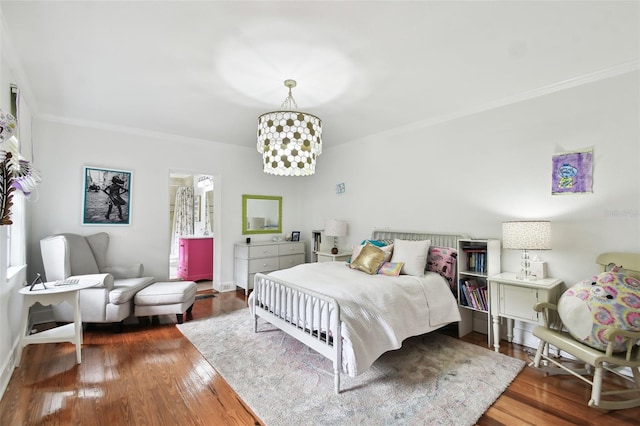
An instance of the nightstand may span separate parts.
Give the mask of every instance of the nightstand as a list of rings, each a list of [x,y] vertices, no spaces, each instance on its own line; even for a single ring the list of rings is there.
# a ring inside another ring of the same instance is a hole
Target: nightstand
[[[533,281],[518,280],[515,273],[505,272],[488,277],[491,301],[490,305],[491,315],[493,321],[494,343],[495,352],[499,352],[500,332],[500,317],[507,318],[507,340],[511,343],[513,336],[513,319],[517,320],[542,325],[543,321],[542,313],[536,312],[533,308],[536,303],[543,302],[557,303],[559,285],[563,280],[552,278],[546,278]]]
[[[317,262],[329,262],[342,261],[346,261],[350,258],[351,254],[350,252],[339,252],[336,254],[332,254],[329,252],[316,252]]]

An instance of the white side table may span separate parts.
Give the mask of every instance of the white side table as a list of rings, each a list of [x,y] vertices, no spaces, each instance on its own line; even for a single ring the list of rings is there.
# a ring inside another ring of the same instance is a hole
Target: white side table
[[[557,303],[558,289],[563,280],[552,278],[547,278],[531,281],[517,279],[515,273],[505,272],[488,277],[491,301],[490,306],[493,323],[494,343],[495,352],[499,352],[500,332],[499,322],[501,317],[507,318],[507,339],[510,343],[513,338],[513,319],[542,325],[544,321],[541,313],[536,312],[533,308],[536,303],[543,302]]]
[[[77,284],[55,286],[53,281],[45,283],[36,285],[37,289],[30,290],[30,287],[22,287],[18,292],[24,296],[24,301],[21,330],[21,334],[17,356],[16,365],[20,365],[23,350],[26,345],[31,344],[66,342],[75,343],[77,363],[81,364],[82,324],[79,300],[79,290],[93,286],[100,283],[96,280],[88,279],[80,279]],[[74,309],[74,321],[75,322],[33,334],[29,334],[28,326],[29,308],[38,302],[45,306],[67,301]]]
[[[317,262],[329,262],[342,261],[346,261],[350,258],[351,254],[350,252],[338,252],[337,254],[333,254],[329,252],[316,252],[317,258]]]

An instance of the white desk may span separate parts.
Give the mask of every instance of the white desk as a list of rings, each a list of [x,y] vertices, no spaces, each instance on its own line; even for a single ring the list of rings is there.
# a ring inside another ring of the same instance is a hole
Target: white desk
[[[21,330],[21,336],[17,356],[16,365],[20,365],[23,350],[26,345],[31,344],[63,342],[68,342],[76,344],[76,353],[77,363],[81,364],[82,324],[79,300],[79,290],[96,285],[99,281],[88,279],[84,279],[73,285],[54,286],[54,282],[50,282],[42,284],[37,284],[33,290],[23,286],[18,292],[24,296],[24,301]],[[30,335],[28,320],[30,307],[38,302],[45,306],[67,301],[74,309],[74,322]]]

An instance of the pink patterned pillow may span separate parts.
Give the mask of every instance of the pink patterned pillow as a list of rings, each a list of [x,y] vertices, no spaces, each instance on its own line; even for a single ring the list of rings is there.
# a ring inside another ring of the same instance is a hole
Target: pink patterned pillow
[[[380,274],[390,276],[398,276],[404,264],[403,262],[391,263],[393,262],[384,262],[380,268],[379,267],[378,274]]]
[[[457,258],[457,250],[452,248],[445,247],[431,246],[429,250],[429,254],[427,260],[427,270],[429,271],[438,273],[446,279],[452,289],[455,289],[455,274]]]

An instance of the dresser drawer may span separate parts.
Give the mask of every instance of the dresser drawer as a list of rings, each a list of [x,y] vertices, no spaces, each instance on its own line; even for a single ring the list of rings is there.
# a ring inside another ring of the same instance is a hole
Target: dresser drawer
[[[280,256],[279,269],[286,269],[301,264],[305,262],[305,258],[304,254],[294,254],[292,255]]]
[[[275,257],[279,255],[279,249],[278,245],[257,245],[249,247],[249,259],[257,258],[270,257]]]
[[[305,249],[304,242],[296,242],[298,243],[281,244],[278,249],[280,251],[278,252],[280,256],[294,254],[305,254]]]
[[[254,277],[256,273],[269,273],[277,270],[290,268],[305,262],[305,242],[282,242],[254,242],[253,244],[237,243],[234,247],[234,281],[237,286],[245,289],[245,295],[253,286]]]
[[[270,258],[254,259],[249,260],[249,268],[248,272],[251,273],[264,272],[268,272],[280,269],[279,257]]]

